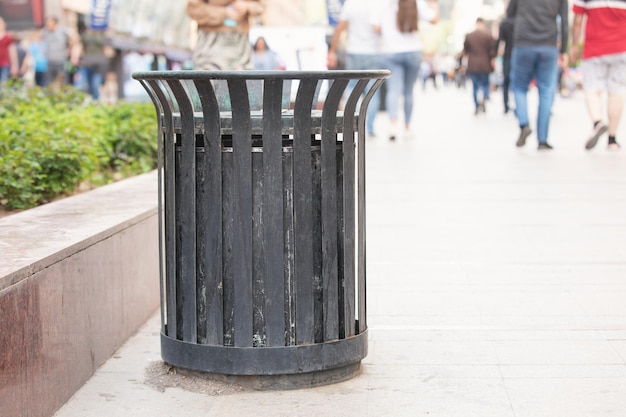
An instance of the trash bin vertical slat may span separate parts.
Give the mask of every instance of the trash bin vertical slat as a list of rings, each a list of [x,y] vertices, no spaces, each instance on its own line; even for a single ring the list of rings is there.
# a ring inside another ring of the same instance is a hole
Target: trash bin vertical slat
[[[181,125],[181,155],[179,168],[179,186],[180,192],[179,196],[181,200],[177,202],[181,227],[178,231],[181,247],[177,254],[179,261],[179,273],[178,282],[182,289],[182,306],[178,306],[177,314],[182,314],[182,340],[190,342],[197,342],[196,303],[196,210],[195,204],[196,178],[196,149],[193,107],[189,98],[180,81],[168,80],[169,85],[175,97],[180,109]]]
[[[324,314],[325,341],[339,339],[338,321],[339,316],[338,281],[338,220],[337,169],[337,112],[344,90],[348,83],[348,79],[339,79],[332,83],[325,101],[322,116],[321,160],[322,212],[322,279]]]
[[[367,329],[366,306],[366,218],[365,202],[366,196],[365,190],[366,182],[365,168],[366,170],[366,159],[365,134],[359,134],[358,139],[358,156],[357,167],[359,175],[358,182],[358,252],[359,256],[358,265],[358,293],[359,307],[358,334],[362,333]],[[376,91],[384,81],[384,79],[377,79],[368,91],[363,100],[360,107],[359,114],[365,115],[370,101]],[[358,122],[358,131],[362,133],[365,132],[365,117],[359,117]]]
[[[202,103],[204,144],[205,151],[203,155],[203,169],[205,173],[204,193],[207,206],[200,209],[206,211],[206,224],[204,228],[205,251],[203,258],[207,292],[206,303],[206,326],[207,344],[216,345],[223,343],[223,312],[222,243],[222,145],[220,127],[220,113],[214,90],[209,80],[196,80],[195,85]]]
[[[263,109],[263,167],[264,171],[263,198],[263,226],[266,280],[266,318],[267,346],[285,346],[285,322],[284,307],[285,281],[283,265],[284,261],[283,202],[282,139],[282,100],[283,80],[269,79],[264,82]]]
[[[359,80],[348,98],[344,111],[343,136],[343,151],[344,181],[343,198],[344,224],[340,229],[344,230],[344,264],[344,283],[343,288],[344,316],[345,320],[344,325],[345,337],[350,337],[354,335],[356,330],[355,325],[356,307],[355,303],[356,297],[355,291],[356,261],[355,257],[356,191],[355,151],[354,128],[356,106],[369,80]]]
[[[251,127],[250,112],[246,82],[242,80],[228,80],[228,85],[232,107],[233,139],[233,166],[234,204],[232,216],[234,220],[233,239],[233,273],[235,291],[234,296],[234,347],[252,347],[252,341],[252,225],[252,160]]]
[[[311,239],[313,233],[312,216],[312,173],[311,150],[311,114],[313,97],[317,86],[317,80],[306,79],[301,81],[299,85],[294,108],[293,183],[294,222],[296,226],[294,233],[295,244],[294,257],[294,272],[296,292],[296,341],[297,345],[314,343],[313,271],[313,262],[312,258],[313,250]]]
[[[157,162],[158,184],[158,212],[157,216],[158,220],[158,240],[159,254],[163,254],[163,225],[163,203],[162,199],[163,193],[163,143],[166,137],[166,131],[172,132],[171,119],[171,114],[169,126],[164,126],[165,122],[162,118],[165,113],[163,106],[154,89],[150,86],[148,82],[143,80],[138,80],[147,92],[156,110],[156,114],[158,122],[157,145]],[[161,279],[159,279],[160,295],[160,311],[161,331],[164,332],[165,328],[165,314],[164,302],[165,298],[164,283],[162,278],[164,275],[164,270],[163,259],[159,255],[159,275]]]
[[[164,199],[164,204],[165,228],[164,232],[166,257],[165,262],[165,269],[166,313],[167,321],[166,334],[171,337],[176,338],[177,331],[176,320],[176,277],[177,275],[175,257],[176,252],[175,221],[176,217],[174,200],[176,179],[174,174],[175,154],[174,147],[175,135],[173,125],[173,118],[172,109],[159,81],[149,80],[148,83],[161,103],[163,110],[163,121],[164,125],[163,136],[163,174],[165,178],[164,187],[164,195],[158,197]]]

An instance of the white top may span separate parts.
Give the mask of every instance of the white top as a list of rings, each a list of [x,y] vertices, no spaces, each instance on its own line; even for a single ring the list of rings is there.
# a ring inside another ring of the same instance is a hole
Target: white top
[[[378,0],[377,4],[378,8],[371,16],[371,24],[381,27],[381,51],[384,53],[397,53],[418,51],[422,51],[422,42],[418,32],[406,33],[400,32],[397,26],[397,21],[396,17],[398,9],[398,0]],[[432,21],[436,16],[436,12],[432,10],[425,0],[417,0],[418,16],[420,21]]]
[[[380,38],[374,30],[370,20],[372,12],[375,6],[376,0],[346,0],[341,11],[340,20],[347,22],[346,52],[350,54],[365,54],[370,55],[379,53]]]

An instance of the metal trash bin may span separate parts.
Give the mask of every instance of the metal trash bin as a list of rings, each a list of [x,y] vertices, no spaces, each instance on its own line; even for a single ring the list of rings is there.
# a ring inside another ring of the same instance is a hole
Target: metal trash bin
[[[184,369],[227,375],[289,375],[336,371],[344,374],[357,372],[367,352],[365,282],[365,117],[369,100],[390,72],[374,71],[188,71],[146,72],[133,74],[150,95],[159,115],[159,194],[161,269],[161,351],[164,362]],[[293,105],[285,93],[287,85],[296,93]],[[323,85],[328,86],[323,102],[317,98],[325,95]],[[338,110],[347,96],[343,111]]]

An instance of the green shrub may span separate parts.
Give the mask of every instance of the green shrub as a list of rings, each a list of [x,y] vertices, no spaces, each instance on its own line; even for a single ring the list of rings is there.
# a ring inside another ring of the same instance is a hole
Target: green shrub
[[[156,123],[153,106],[148,103],[122,103],[113,107],[91,102],[83,93],[71,88],[59,90],[34,88],[28,89],[18,86],[4,86],[0,91],[0,205],[10,209],[22,209],[35,206],[75,191],[79,185],[95,186],[154,169],[157,162]]]

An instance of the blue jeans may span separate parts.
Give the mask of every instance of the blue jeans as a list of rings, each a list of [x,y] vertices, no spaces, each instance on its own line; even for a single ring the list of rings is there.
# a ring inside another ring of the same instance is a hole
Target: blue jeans
[[[489,92],[490,86],[489,77],[489,73],[468,73],[469,76],[472,81],[473,87],[473,97],[476,110],[480,107],[480,102],[478,98],[479,94],[479,91],[482,91],[482,99],[486,101],[489,99]]]
[[[382,61],[379,55],[369,54],[346,54],[346,70],[363,70],[382,69]],[[380,108],[380,90],[377,90],[371,99],[366,114],[366,130],[369,135],[374,135],[374,120],[376,115]],[[356,80],[351,80],[348,87],[348,93],[350,93],[356,84]],[[374,81],[372,81],[369,86],[371,87]]]
[[[421,65],[422,55],[421,51],[408,52],[391,54],[386,57],[386,67],[391,71],[391,75],[387,82],[386,108],[391,120],[398,120],[399,104],[400,98],[403,97],[404,101],[404,106],[405,124],[408,125],[411,120],[413,109],[414,86],[418,77],[419,71]]]
[[[75,83],[75,87],[84,89],[91,95],[94,100],[98,100],[100,93],[100,88],[103,83],[104,75],[98,70],[91,67],[80,67],[79,70],[81,84]]]
[[[556,47],[548,46],[527,47],[521,46],[515,46],[512,51],[511,72],[511,85],[514,93],[516,106],[515,112],[521,127],[529,125],[528,114],[527,94],[530,83],[533,77],[536,81],[539,95],[539,105],[537,123],[537,136],[539,143],[547,143],[551,109],[554,99],[558,70],[558,51]]]

